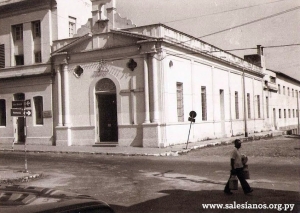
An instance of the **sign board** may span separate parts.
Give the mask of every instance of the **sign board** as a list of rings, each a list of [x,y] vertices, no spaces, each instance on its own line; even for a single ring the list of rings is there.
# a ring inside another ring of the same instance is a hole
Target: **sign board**
[[[23,109],[16,108],[18,109],[11,109],[11,116],[19,117],[23,117],[24,115],[27,116],[32,116],[32,111],[27,109],[23,110]]]
[[[21,117],[25,116],[24,115],[23,109],[11,109],[11,116]]]
[[[189,115],[191,118],[195,118],[197,115],[198,114],[194,111],[190,111]]]
[[[27,108],[31,107],[31,100],[29,99],[27,100],[25,100],[25,107]]]
[[[32,111],[28,109],[25,109],[24,111],[24,115],[27,116],[32,116]]]
[[[52,111],[50,110],[48,111],[43,111],[43,118],[52,118]]]
[[[12,108],[23,108],[24,106],[24,101],[12,101]]]

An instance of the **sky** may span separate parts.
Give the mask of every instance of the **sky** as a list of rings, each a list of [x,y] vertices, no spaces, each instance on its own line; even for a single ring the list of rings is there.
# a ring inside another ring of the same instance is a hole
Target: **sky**
[[[231,53],[243,58],[244,55],[253,54],[257,53],[256,49],[247,49],[250,48],[256,48],[257,45],[263,45],[267,69],[278,71],[286,74],[300,81],[300,0],[116,0],[117,11],[122,17],[126,17],[130,19],[138,26],[161,23],[180,31],[189,34],[224,50],[245,49],[249,50],[240,50],[230,51]]]

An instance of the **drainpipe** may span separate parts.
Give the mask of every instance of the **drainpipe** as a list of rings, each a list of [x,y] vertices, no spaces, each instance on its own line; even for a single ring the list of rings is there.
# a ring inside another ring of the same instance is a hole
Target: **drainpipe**
[[[245,72],[243,68],[243,79],[242,77],[243,81],[243,92],[244,108],[244,125],[245,133],[245,137],[248,137],[247,123],[247,119],[246,106],[246,98],[245,83]]]
[[[298,135],[300,135],[300,119],[299,104],[299,95],[297,90],[297,96],[296,94],[297,100],[297,109],[298,123]]]

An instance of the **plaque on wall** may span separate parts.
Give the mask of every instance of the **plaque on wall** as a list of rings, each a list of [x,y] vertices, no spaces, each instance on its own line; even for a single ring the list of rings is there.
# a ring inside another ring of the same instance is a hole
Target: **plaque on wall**
[[[46,111],[43,111],[43,118],[52,118],[52,111],[50,110]]]

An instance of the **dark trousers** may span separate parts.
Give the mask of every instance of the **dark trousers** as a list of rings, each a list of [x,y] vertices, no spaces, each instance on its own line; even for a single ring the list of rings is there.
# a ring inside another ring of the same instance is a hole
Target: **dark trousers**
[[[251,189],[251,188],[246,180],[245,180],[243,172],[243,168],[237,168],[236,170],[235,168],[236,174],[237,176],[243,189],[244,193],[246,193],[250,191]],[[225,192],[230,192],[229,185],[229,181],[228,181],[224,189]]]

